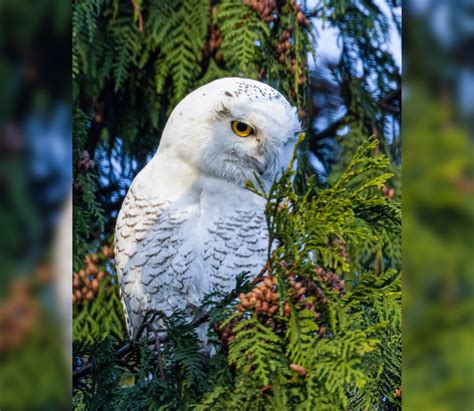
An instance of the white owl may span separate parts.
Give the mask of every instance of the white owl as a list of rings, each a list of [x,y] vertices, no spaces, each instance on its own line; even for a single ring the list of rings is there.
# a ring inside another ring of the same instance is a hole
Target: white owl
[[[183,99],[172,112],[163,132],[157,153],[133,181],[118,216],[115,237],[115,250],[117,270],[129,333],[134,338],[148,310],[159,310],[169,315],[176,309],[184,309],[191,313],[194,307],[198,306],[204,295],[214,289],[225,291],[231,290],[239,273],[248,272],[256,276],[265,264],[268,251],[268,235],[265,214],[265,200],[244,187],[245,183],[258,177],[268,187],[280,171],[288,166],[300,128],[296,111],[279,92],[264,83],[242,78],[223,78],[198,88]]]

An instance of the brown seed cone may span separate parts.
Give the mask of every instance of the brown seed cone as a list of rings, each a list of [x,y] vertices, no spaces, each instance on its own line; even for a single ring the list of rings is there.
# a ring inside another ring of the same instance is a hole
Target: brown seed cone
[[[305,23],[306,19],[305,15],[304,15],[300,10],[297,14],[296,18],[297,22],[299,25],[303,25]]]
[[[285,55],[282,53],[279,55],[279,61],[280,63],[284,63],[286,59]]]
[[[306,288],[302,287],[304,288],[300,288],[297,292],[297,296],[299,297],[300,296],[304,296],[302,295],[306,292]]]
[[[93,279],[93,280],[91,284],[92,286],[92,290],[96,292],[97,292],[100,286],[100,283],[98,279],[97,278]]]
[[[102,253],[106,258],[108,255],[108,251],[109,247],[106,243],[106,245],[103,245],[101,248]]]
[[[261,297],[259,298],[263,297],[263,290],[260,288],[256,288],[252,291],[258,296],[256,297]]]
[[[212,52],[217,48],[216,45],[216,44],[215,40],[211,39],[208,44],[209,44],[209,51]]]
[[[264,281],[265,286],[269,288],[272,288],[273,285],[272,278],[271,278],[267,276],[268,277],[265,277],[263,281]]]
[[[86,300],[88,301],[92,301],[92,300],[94,297],[94,295],[92,291],[89,291],[85,296]]]
[[[97,275],[97,277],[99,281],[103,279],[105,276],[105,272],[101,271],[99,271]]]
[[[269,308],[268,313],[270,316],[277,312],[278,308],[278,306],[277,305],[273,305]]]
[[[82,292],[78,289],[77,288],[74,292],[75,297],[76,295],[77,302],[80,302],[82,299]]]
[[[91,283],[91,279],[90,281],[89,277],[85,277],[83,281],[84,281],[84,285],[88,288],[90,289],[92,285]]]
[[[304,376],[306,375],[306,371],[305,368],[297,364],[290,364],[290,369],[296,372],[302,376]]]
[[[86,274],[89,275],[96,275],[98,273],[98,269],[96,265],[94,264],[88,264],[86,267]]]

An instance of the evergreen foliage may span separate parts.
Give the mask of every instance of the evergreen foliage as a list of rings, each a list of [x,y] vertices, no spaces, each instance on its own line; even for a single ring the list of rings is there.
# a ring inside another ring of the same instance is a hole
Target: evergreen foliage
[[[313,7],[291,1],[162,0],[74,0],[73,5],[73,41],[75,272],[81,269],[85,255],[96,253],[101,244],[110,241],[117,213],[131,180],[155,151],[168,115],[180,99],[199,85],[224,76],[243,76],[258,79],[278,88],[298,109],[308,136],[300,145],[297,172],[289,171],[265,194],[257,187],[248,187],[267,198],[267,219],[271,240],[266,271],[254,280],[238,272],[235,289],[229,294],[210,293],[201,307],[202,316],[188,323],[180,311],[162,321],[165,330],[159,341],[129,341],[125,334],[116,285],[102,287],[94,298],[75,305],[74,402],[75,409],[147,409],[244,410],[400,409],[400,281],[399,88],[399,70],[389,52],[384,51],[389,29],[389,18],[372,1],[320,1]],[[343,44],[340,62],[328,64],[329,76],[308,67],[319,37],[310,22],[320,21],[338,31]],[[196,332],[207,323],[212,356],[202,350]],[[271,292],[273,301],[257,306],[249,297]],[[312,168],[311,155],[316,155],[325,167],[323,171]],[[115,274],[109,263],[105,269],[112,280]],[[395,18],[398,1],[389,2]],[[328,122],[322,128],[316,121],[323,116]]]
[[[74,340],[76,341],[93,343],[96,339],[100,339],[104,334],[113,336],[120,342],[124,336],[124,320],[122,312],[122,307],[119,295],[119,288],[117,284],[109,286],[104,282],[101,286],[93,301],[84,301],[80,308],[74,315],[73,330]]]
[[[362,264],[356,246],[364,241],[373,243],[372,264],[376,258],[383,231],[387,228],[400,230],[400,210],[397,202],[385,196],[380,189],[391,175],[389,162],[385,156],[371,154],[378,143],[373,139],[358,149],[345,172],[331,186],[324,189],[300,191],[302,175],[289,170],[268,194],[267,218],[271,236],[276,246],[271,252],[266,275],[251,283],[239,280],[235,290],[226,298],[215,293],[207,298],[201,311],[210,313],[210,339],[216,353],[210,357],[201,350],[196,332],[197,322],[186,323],[186,314],[177,312],[169,318],[163,318],[166,334],[161,341],[130,342],[125,357],[117,356],[123,348],[113,349],[111,336],[96,340],[88,352],[93,371],[76,386],[76,398],[87,410],[107,401],[113,409],[283,409],[395,409],[400,407],[400,399],[394,394],[400,385],[400,352],[401,302],[399,273],[395,268],[376,274],[369,264]],[[277,310],[274,315],[247,303],[243,293],[236,299],[239,292],[260,289],[270,281],[278,295]],[[336,287],[324,277],[335,279]]]

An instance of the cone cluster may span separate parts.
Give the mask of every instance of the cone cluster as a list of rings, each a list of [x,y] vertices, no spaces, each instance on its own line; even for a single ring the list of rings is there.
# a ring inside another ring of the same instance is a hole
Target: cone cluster
[[[278,313],[280,297],[278,290],[278,282],[276,277],[269,275],[264,277],[260,283],[248,293],[241,293],[239,296],[240,303],[237,307],[241,312],[250,311],[255,311],[259,314],[271,317]],[[290,303],[298,309],[303,307],[315,313],[319,316],[315,304],[307,299],[308,296],[316,297],[316,302],[318,306],[328,302],[323,290],[318,286],[317,282],[310,279],[297,279],[296,274],[289,272],[286,278],[286,282],[289,287],[289,291],[284,298],[283,307],[283,316],[289,316],[291,311]],[[341,295],[345,292],[345,281],[340,276],[335,273],[323,270],[321,267],[317,267],[315,271],[317,278],[330,289]]]
[[[277,18],[274,14],[276,6],[276,0],[243,0],[243,4],[249,7],[256,12],[259,16],[261,20],[268,23],[273,21]]]
[[[306,309],[314,313],[316,321],[320,316],[319,308],[327,302],[327,297],[319,284],[323,283],[326,287],[342,296],[345,291],[345,281],[334,272],[326,271],[320,267],[316,267],[314,271],[318,280],[300,278],[294,273],[288,270],[285,280],[288,288],[283,299],[282,311],[280,313],[280,294],[278,290],[278,279],[271,275],[265,276],[249,293],[240,293],[237,308],[241,313],[252,311],[256,313],[265,324],[274,325],[273,318],[280,315],[290,316],[292,308],[298,310]],[[227,344],[233,340],[233,327],[244,317],[239,317],[227,323],[223,328],[219,323],[213,325],[223,344]],[[319,327],[318,333],[322,338],[327,331],[325,327]],[[302,375],[304,371],[295,365],[294,370]],[[285,272],[288,268],[284,262],[279,264]]]
[[[78,305],[85,301],[92,301],[99,291],[100,285],[106,276],[105,271],[101,270],[100,267],[105,261],[113,257],[113,248],[107,244],[101,248],[102,253],[98,254],[97,253],[86,256],[84,261],[85,265],[84,268],[73,274],[73,292],[72,299],[74,305]]]
[[[234,340],[233,329],[234,327],[238,321],[238,319],[233,319],[235,320],[229,321],[223,328],[220,323],[216,323],[212,326],[218,335],[223,345],[227,345],[232,342],[233,338]]]
[[[297,2],[296,0],[291,0],[290,3],[296,13],[296,20],[298,25],[303,26],[309,26],[309,21],[305,14],[302,12],[301,7]]]
[[[81,174],[86,174],[90,171],[95,167],[95,162],[90,156],[89,152],[85,150],[81,154],[80,158],[75,164],[77,172]],[[84,191],[84,187],[79,183],[75,181],[73,184],[73,189],[75,193],[82,194]]]
[[[95,167],[95,162],[92,158],[91,160],[90,154],[85,149],[81,154],[80,159],[77,161],[76,166],[78,171],[82,173],[86,173],[91,170]]]
[[[382,189],[384,196],[390,199],[392,199],[394,198],[396,193],[394,188],[390,188],[389,186],[385,185],[384,185]]]
[[[277,288],[277,278],[270,276],[266,276],[260,284],[256,286],[253,290],[246,294],[242,293],[239,295],[240,303],[238,307],[240,311],[253,310],[260,314],[264,314],[270,317],[274,315],[278,310],[279,294]]]
[[[30,334],[33,327],[40,312],[40,308],[31,295],[30,284],[24,280],[18,279],[13,282],[9,299],[0,304],[0,353],[19,346],[23,344]]]

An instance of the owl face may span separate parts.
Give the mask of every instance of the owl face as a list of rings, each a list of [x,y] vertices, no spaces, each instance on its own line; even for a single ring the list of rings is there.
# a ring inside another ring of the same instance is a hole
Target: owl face
[[[179,157],[201,173],[243,185],[249,180],[259,179],[270,184],[280,171],[288,167],[300,129],[296,111],[278,91],[263,83],[248,79],[234,78],[227,78],[214,81],[194,91],[178,104],[170,117],[162,138],[163,149],[174,150]]]

